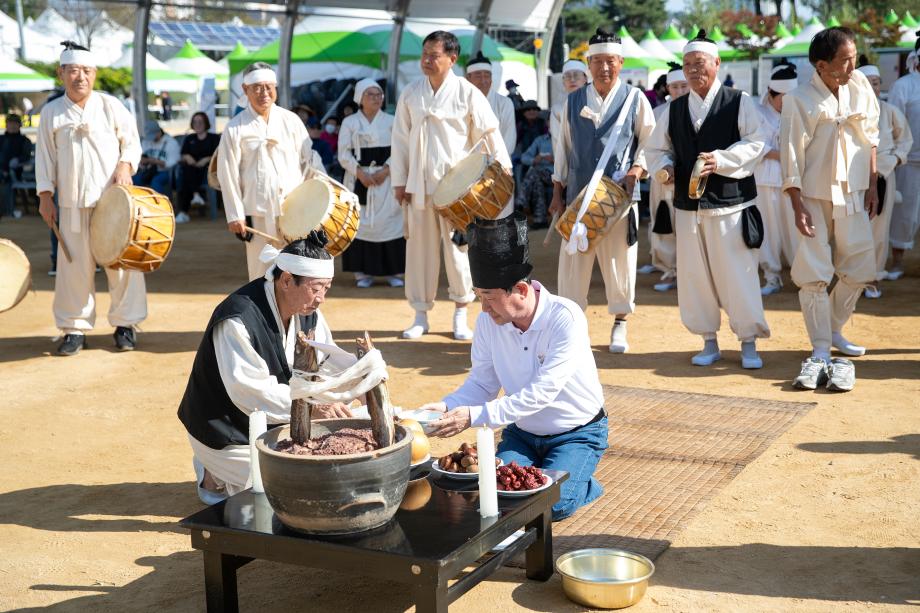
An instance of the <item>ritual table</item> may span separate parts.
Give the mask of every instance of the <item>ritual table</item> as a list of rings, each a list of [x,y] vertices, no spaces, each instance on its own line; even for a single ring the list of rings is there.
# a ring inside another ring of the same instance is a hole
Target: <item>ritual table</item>
[[[418,613],[447,613],[448,605],[500,568],[508,560],[524,551],[527,578],[546,582],[553,574],[551,507],[560,499],[560,484],[569,477],[564,471],[544,471],[555,481],[546,489],[524,498],[499,497],[499,516],[483,519],[478,512],[478,482],[437,478],[417,469],[409,486],[421,487],[422,498],[406,498],[403,506],[389,523],[378,529],[345,537],[306,536],[285,527],[273,512],[264,494],[255,494],[249,489],[183,519],[179,524],[191,531],[192,546],[203,552],[207,610],[212,613],[238,610],[236,569],[254,560],[261,559],[345,572],[369,574],[378,579],[401,582],[411,586]],[[524,532],[504,549],[495,547],[520,530]],[[427,479],[432,495],[425,501],[426,489],[420,480]]]

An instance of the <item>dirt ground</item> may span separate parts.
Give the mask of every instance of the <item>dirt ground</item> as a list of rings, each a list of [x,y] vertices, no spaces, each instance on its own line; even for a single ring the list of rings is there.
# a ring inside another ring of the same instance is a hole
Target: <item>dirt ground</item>
[[[851,394],[799,393],[789,385],[807,346],[796,294],[789,282],[781,294],[765,299],[773,337],[760,345],[766,367],[759,371],[741,371],[738,345],[723,324],[724,360],[711,369],[693,368],[688,361],[700,342],[681,326],[675,296],[652,291],[653,275],[638,278],[638,311],[630,320],[631,353],[614,357],[605,351],[610,327],[598,274],[592,287],[588,314],[602,383],[814,402],[818,405],[725,488],[659,558],[650,589],[635,611],[880,611],[920,605],[920,257],[912,255],[905,280],[885,283],[881,301],[862,300],[847,336],[870,347],[869,355],[857,360],[858,385]],[[243,248],[219,223],[197,219],[179,229],[173,253],[161,270],[147,276],[149,313],[134,353],[116,354],[105,316],[109,304],[104,275],[98,274],[98,328],[88,337],[89,348],[74,358],[54,357],[47,230],[32,214],[21,220],[0,220],[0,235],[15,240],[30,256],[35,291],[0,320],[0,443],[4,465],[0,478],[0,609],[71,611],[199,611],[205,609],[201,557],[175,522],[201,507],[194,490],[190,448],[175,414],[205,324],[218,300],[246,281]],[[401,290],[382,287],[359,291],[344,274],[338,279],[323,310],[340,342],[368,327],[389,364],[394,401],[405,408],[442,397],[465,377],[470,346],[449,336],[451,310],[443,286],[432,318],[433,332],[418,342],[399,341],[396,334],[412,320]],[[257,562],[240,569],[241,610],[363,611],[371,608],[388,613],[412,609],[410,593],[399,585],[364,577]],[[508,568],[466,594],[452,609],[459,611],[583,611],[565,599],[557,576],[546,583],[528,582],[521,570]],[[541,232],[532,239],[536,278],[554,288],[556,248],[543,248]],[[434,451],[445,451],[457,441],[439,441]],[[644,231],[640,263],[648,261]]]

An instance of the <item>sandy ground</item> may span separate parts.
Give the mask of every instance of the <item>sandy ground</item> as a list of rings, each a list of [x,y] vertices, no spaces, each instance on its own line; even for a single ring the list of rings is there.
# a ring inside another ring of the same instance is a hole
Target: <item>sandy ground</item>
[[[630,320],[631,353],[617,357],[605,352],[610,323],[597,274],[587,315],[603,383],[819,403],[816,408],[725,488],[660,557],[651,588],[635,611],[792,611],[891,610],[920,605],[920,310],[920,260],[912,255],[905,280],[884,284],[882,301],[862,300],[847,335],[870,346],[870,354],[858,360],[859,386],[849,395],[794,392],[789,383],[805,353],[806,339],[793,288],[765,300],[774,337],[761,344],[766,368],[753,372],[741,371],[737,343],[723,326],[724,361],[709,370],[691,367],[688,359],[699,343],[681,327],[675,295],[652,292],[653,276],[639,277],[639,310]],[[149,312],[135,353],[116,354],[105,314],[108,304],[104,275],[99,274],[99,326],[89,338],[89,349],[72,358],[53,357],[52,281],[48,273],[47,231],[35,216],[0,223],[0,235],[15,240],[30,254],[36,291],[0,318],[0,436],[4,466],[0,478],[0,610],[46,608],[55,611],[193,611],[205,609],[201,557],[175,522],[201,507],[194,491],[189,446],[175,413],[204,326],[216,302],[245,281],[244,250],[219,224],[200,220],[180,227],[174,251],[160,271],[148,276]],[[444,288],[432,317],[433,333],[416,343],[395,338],[412,317],[400,290],[383,287],[357,291],[343,275],[322,309],[339,339],[351,339],[367,325],[391,366],[391,393],[398,404],[411,407],[440,397],[463,380],[470,346],[449,337],[450,308]],[[239,570],[242,610],[360,611],[372,608],[386,612],[412,609],[410,593],[400,586],[364,577],[257,562]],[[558,577],[546,583],[528,582],[520,569],[504,569],[455,603],[455,611],[582,611],[564,598]],[[542,232],[532,239],[537,278],[554,287],[556,249],[542,248]],[[434,451],[446,451],[454,442],[440,441]],[[641,262],[648,261],[643,234]]]

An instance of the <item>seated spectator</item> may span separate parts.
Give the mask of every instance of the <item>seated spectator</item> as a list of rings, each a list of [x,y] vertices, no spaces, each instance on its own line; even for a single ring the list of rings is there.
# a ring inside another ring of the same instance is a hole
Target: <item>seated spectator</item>
[[[548,228],[547,211],[552,192],[552,177],[554,161],[552,140],[549,134],[542,134],[535,139],[527,150],[522,153],[521,160],[523,164],[530,167],[524,177],[522,186],[518,193],[517,209],[529,209],[532,215],[530,229],[535,230]]]
[[[194,133],[185,136],[181,147],[180,170],[179,179],[177,188],[179,212],[176,216],[176,223],[185,223],[190,221],[189,213],[194,195],[205,185],[209,163],[219,144],[220,140],[219,135],[209,132],[211,125],[207,114],[203,112],[197,112],[191,116],[190,126]]]
[[[323,130],[321,134],[321,138],[330,145],[333,155],[337,154],[339,121],[336,117],[328,117],[325,121]]]
[[[155,192],[170,195],[170,175],[172,168],[180,161],[180,147],[176,139],[164,132],[156,121],[149,121],[146,125],[144,138],[141,143],[143,152],[138,170],[133,179],[134,184],[152,188]]]
[[[521,108],[523,119],[517,124],[518,146],[518,150],[522,152],[528,149],[534,140],[541,135],[547,133],[547,126],[546,122],[540,115],[541,110],[535,100],[527,100]]]
[[[322,161],[324,168],[329,169],[334,160],[334,156],[333,149],[326,140],[322,138],[323,134],[319,120],[315,117],[308,119],[307,127],[308,133],[312,141],[312,147],[319,155]]]
[[[299,104],[291,109],[294,113],[298,115],[303,122],[306,127],[309,118],[317,116],[314,110],[310,107],[304,104]]]
[[[341,108],[341,113],[343,121],[347,117],[357,112],[359,108],[353,102],[347,101]]]
[[[22,165],[29,162],[32,156],[32,142],[20,132],[22,121],[20,115],[8,114],[6,121],[6,132],[0,136],[0,189],[2,193],[3,202],[0,211],[0,215],[14,216],[14,202],[12,186],[12,182],[22,177]]]

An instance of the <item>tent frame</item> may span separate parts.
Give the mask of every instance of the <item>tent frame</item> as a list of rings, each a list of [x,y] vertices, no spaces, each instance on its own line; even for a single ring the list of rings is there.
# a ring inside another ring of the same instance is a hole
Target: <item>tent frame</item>
[[[166,2],[162,0],[126,0],[137,7],[134,32],[135,42],[133,49],[133,73],[132,94],[136,102],[136,118],[139,131],[143,134],[146,115],[146,75],[145,62],[151,10],[153,6],[177,6],[177,2]],[[306,0],[266,1],[263,12],[274,12],[283,15],[280,43],[278,73],[278,104],[284,106],[289,106],[291,95],[291,52],[294,29],[302,6],[315,4],[319,6],[325,4],[320,0],[313,2]],[[406,20],[411,13],[412,0],[390,0],[386,3],[394,22],[386,71],[387,77],[387,92],[389,99],[395,100],[398,94],[396,86],[401,42]],[[548,103],[548,86],[547,75],[554,34],[566,0],[552,0],[553,4],[548,19],[541,32],[543,44],[536,54],[538,102],[543,107]],[[489,17],[494,0],[480,0],[473,20],[476,29],[471,56],[481,49],[484,33],[490,24]],[[371,3],[354,0],[351,4],[335,3],[342,8],[379,8],[379,1]],[[444,18],[469,18],[467,14],[462,15],[453,10],[450,3],[444,3]],[[242,3],[230,2],[221,8],[228,11],[250,10]],[[206,0],[191,0],[187,2],[179,2],[178,6],[208,6]]]

